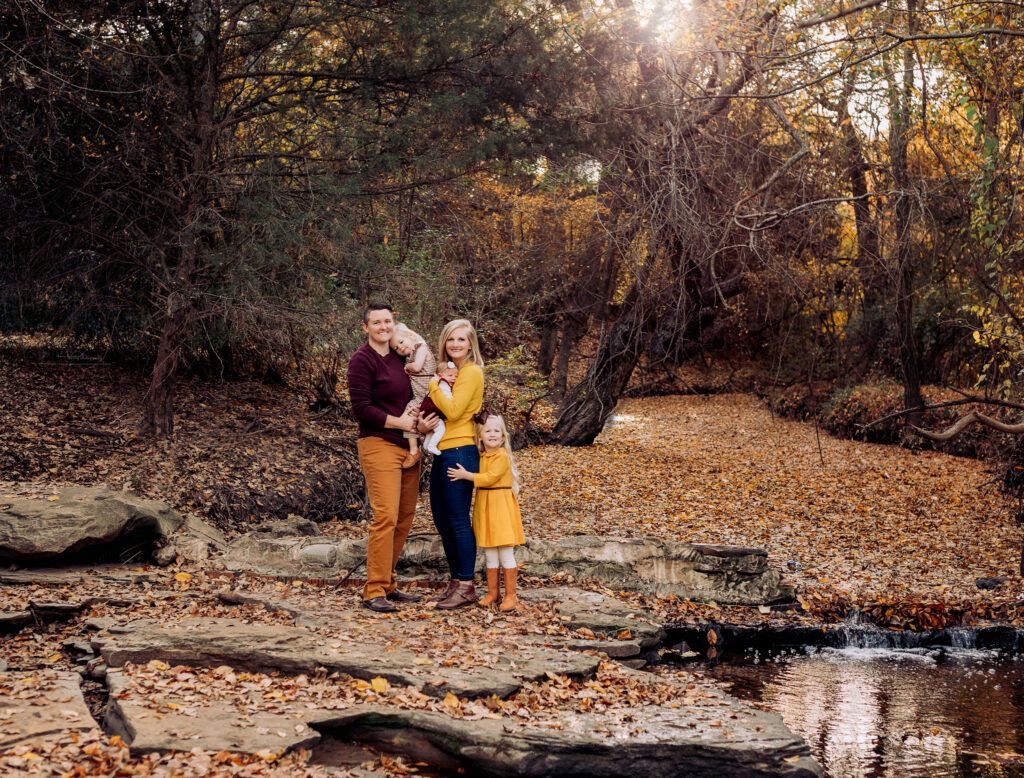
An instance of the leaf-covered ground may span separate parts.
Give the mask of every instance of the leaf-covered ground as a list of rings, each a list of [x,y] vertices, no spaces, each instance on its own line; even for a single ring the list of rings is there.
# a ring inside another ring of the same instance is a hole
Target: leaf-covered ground
[[[4,638],[4,657],[13,672],[0,674],[0,697],[36,701],[56,671],[80,668],[71,642],[89,639],[89,620],[108,618],[120,622],[143,618],[165,626],[189,617],[229,617],[257,624],[295,626],[287,610],[269,610],[256,604],[226,605],[217,595],[229,584],[235,593],[271,597],[280,607],[316,610],[339,615],[310,630],[334,647],[349,643],[397,645],[415,652],[415,663],[427,676],[436,667],[480,668],[552,638],[587,637],[583,632],[572,632],[550,602],[526,598],[514,613],[475,608],[443,613],[426,604],[408,605],[395,614],[378,615],[358,608],[358,588],[287,583],[245,575],[229,580],[202,571],[145,568],[134,584],[91,582],[87,594],[114,602],[97,602],[67,623],[48,624]],[[227,667],[183,667],[156,660],[122,669],[128,688],[158,718],[173,710],[200,721],[210,702],[229,703],[238,713],[238,726],[246,726],[249,714],[318,708],[340,710],[362,703],[432,711],[458,719],[500,718],[507,730],[562,727],[561,717],[568,712],[597,712],[606,717],[614,737],[627,737],[637,706],[691,707],[709,718],[707,726],[728,729],[729,703],[717,692],[718,684],[700,672],[675,666],[660,675],[643,674],[605,660],[592,678],[578,681],[550,673],[546,679],[530,682],[511,698],[461,699],[450,693],[442,699],[427,696],[417,688],[394,685],[380,677],[367,681],[340,673],[291,676],[234,670]],[[394,776],[420,772],[424,764],[368,752],[348,770],[319,764],[317,753],[282,754],[273,748],[273,733],[267,732],[269,748],[254,755],[203,750],[132,757],[121,739],[90,728],[0,748],[0,776],[156,776],[180,778],[211,776]],[[26,606],[31,599],[50,602],[82,599],[85,593],[66,587],[39,585],[3,588],[4,611]],[[12,723],[0,701],[0,743]],[[528,590],[544,584],[533,578],[523,582]]]
[[[900,613],[940,604],[963,616],[987,616],[992,608],[1004,608],[993,615],[1016,618],[1016,609],[1001,605],[1020,596],[1019,560],[1023,533],[1009,514],[983,462],[936,453],[839,439],[817,432],[812,424],[781,419],[750,395],[720,395],[709,397],[664,397],[624,400],[594,446],[583,448],[538,447],[524,451],[519,458],[525,486],[522,502],[530,537],[555,537],[575,533],[632,536],[651,535],[692,542],[760,546],[813,606],[819,599],[902,604]],[[1011,576],[1008,582],[991,593],[977,589],[975,580],[986,576]]]
[[[576,533],[625,537],[651,535],[689,541],[760,546],[798,589],[803,611],[761,613],[755,609],[607,592],[654,611],[664,621],[820,623],[861,607],[882,626],[913,628],[997,620],[1021,624],[1021,581],[1016,572],[1023,537],[979,461],[832,438],[810,424],[775,418],[760,401],[747,395],[626,399],[594,446],[583,448],[532,447],[517,454],[524,481],[522,504],[528,537],[554,538]],[[113,368],[85,367],[82,380],[69,381],[63,367],[0,368],[6,386],[0,400],[0,486],[6,492],[45,494],[44,482],[97,483],[131,487],[203,514],[208,506],[205,493],[241,495],[250,507],[277,496],[277,508],[300,505],[313,475],[324,477],[348,460],[337,454],[349,432],[340,418],[310,413],[300,390],[251,384],[185,384],[178,439],[157,446],[133,439],[140,385]],[[280,624],[284,616],[254,608],[228,608],[215,597],[223,582],[193,568],[188,575],[177,568],[148,571],[155,579],[138,587],[144,602],[118,606],[123,586],[94,587],[85,593],[42,586],[5,586],[0,591],[4,611],[24,609],[30,600],[48,601],[107,595],[112,604],[98,604],[67,624],[44,625],[4,638],[4,656],[13,672],[43,673],[77,666],[64,640],[82,638],[84,618],[97,616],[175,618],[185,615],[233,615]],[[264,696],[324,693],[343,705],[375,695],[398,705],[423,703],[456,716],[501,716],[513,721],[557,721],[558,711],[591,698],[606,706],[631,705],[651,693],[608,663],[592,687],[552,679],[527,688],[521,699],[497,705],[425,701],[408,689],[373,687],[349,678],[302,680],[149,666],[134,669],[139,684],[192,686],[230,693],[235,684],[265,688]],[[130,758],[120,741],[95,732],[0,752],[0,765],[11,775],[325,775],[302,754],[277,758],[203,752]],[[484,663],[504,640],[566,631],[548,609],[533,605],[499,621],[479,611],[445,616],[444,630],[463,638],[458,643],[421,645],[423,656],[435,662],[477,656]],[[357,586],[298,589],[289,595],[352,605],[358,598]],[[381,755],[363,768],[393,776],[416,770],[416,766]],[[323,524],[328,534],[359,536],[365,523],[341,518]],[[289,589],[280,582],[239,579],[231,585],[244,591]],[[977,577],[1007,575],[1009,581],[991,592],[976,588]],[[427,504],[420,504],[414,532],[432,532]],[[416,608],[403,616],[436,627],[436,614]],[[690,676],[696,690],[710,688],[700,674]],[[524,576],[524,590],[549,584]]]
[[[129,489],[151,498],[165,500],[181,512],[191,511],[225,529],[244,529],[253,521],[296,513],[315,521],[356,516],[362,508],[359,476],[354,443],[354,424],[335,408],[319,413],[308,410],[312,397],[301,385],[270,385],[256,381],[182,379],[177,395],[175,440],[150,442],[137,437],[146,382],[139,374],[114,366],[20,363],[0,360],[0,481],[100,484]]]
[[[717,395],[709,397],[673,396],[623,400],[594,446],[575,448],[545,446],[526,448],[516,455],[524,484],[521,501],[527,538],[556,538],[578,533],[632,538],[647,535],[690,542],[763,547],[787,580],[797,586],[803,606],[828,619],[842,619],[856,607],[881,626],[927,628],[995,620],[1021,623],[1024,607],[1018,570],[1024,533],[1012,517],[983,462],[939,453],[834,438],[807,423],[779,418],[752,395]],[[688,603],[683,611],[669,603],[660,603],[665,613],[685,620],[707,608]],[[432,532],[427,506],[421,504],[413,532]],[[1003,576],[1010,580],[993,590],[978,589],[977,578]],[[359,530],[351,524],[331,523],[329,532],[354,536]]]
[[[993,617],[1014,621],[1021,581],[1016,574],[1024,534],[1011,517],[982,461],[833,438],[810,424],[776,417],[751,395],[715,395],[710,397],[672,396],[623,400],[607,429],[590,448],[532,447],[518,453],[525,486],[522,503],[528,536],[548,539],[574,533],[626,536],[652,535],[695,542],[761,546],[818,613],[842,617],[852,604],[875,603],[881,624],[931,626]],[[0,482],[24,482],[100,483],[138,491],[237,531],[270,516],[296,513],[323,522],[327,534],[359,536],[365,532],[350,422],[338,411],[310,412],[311,395],[299,384],[272,386],[253,381],[184,381],[180,390],[177,436],[173,442],[147,443],[134,437],[145,381],[128,370],[102,366],[0,363]],[[988,593],[974,586],[979,576],[1011,575],[1010,582]],[[420,505],[414,532],[433,532],[426,503]],[[539,405],[533,419],[550,420],[548,410]]]

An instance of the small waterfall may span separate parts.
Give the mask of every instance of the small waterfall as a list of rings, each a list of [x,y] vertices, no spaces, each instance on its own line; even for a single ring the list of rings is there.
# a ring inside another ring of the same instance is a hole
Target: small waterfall
[[[804,650],[818,648],[911,649],[974,649],[1004,652],[1010,654],[1024,654],[1024,629],[1008,625],[969,626],[917,631],[880,628],[855,611],[841,624],[815,627],[787,625],[737,625],[709,622],[697,624],[665,624],[666,638],[662,647],[672,647],[685,643],[687,648],[702,652],[709,648],[708,633],[714,631],[718,641],[715,646],[718,654],[757,651],[769,653],[785,650]]]
[[[978,629],[971,627],[953,628],[946,630],[950,640],[950,647],[955,648],[969,649],[976,647]]]
[[[997,627],[980,628],[976,627],[956,627],[923,631],[905,630],[893,630],[881,628],[864,620],[859,612],[853,612],[845,623],[829,631],[825,642],[829,647],[838,648],[895,649],[938,648],[973,649],[980,648],[1019,651],[1021,642],[1016,630]]]
[[[859,612],[854,612],[844,624],[833,630],[829,630],[827,643],[830,647],[839,648],[885,648],[889,649],[910,647],[906,643],[907,634],[898,631],[882,629],[874,625],[864,623],[860,616]]]
[[[879,648],[884,649],[947,648],[972,649],[978,647],[979,627],[962,627],[922,631],[906,630],[892,630],[881,628],[866,621],[859,612],[855,611],[847,618],[846,622],[828,633],[826,644],[834,648]],[[1007,646],[987,645],[986,647],[1005,647]]]

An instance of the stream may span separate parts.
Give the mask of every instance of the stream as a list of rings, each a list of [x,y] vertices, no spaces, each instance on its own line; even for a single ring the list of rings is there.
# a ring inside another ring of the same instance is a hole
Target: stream
[[[982,776],[1024,778],[1024,656],[970,649],[822,648],[810,652],[794,651],[768,656],[756,653],[723,657],[723,662],[704,667],[709,674],[731,685],[731,693],[781,715],[787,725],[807,741],[815,758],[831,778],[925,778]]]

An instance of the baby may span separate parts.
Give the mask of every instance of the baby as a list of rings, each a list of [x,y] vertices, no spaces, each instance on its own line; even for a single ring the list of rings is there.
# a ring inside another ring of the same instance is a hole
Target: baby
[[[406,360],[405,370],[409,375],[414,396],[405,409],[419,409],[421,404],[427,396],[429,382],[436,372],[436,362],[423,338],[402,323],[397,323],[394,327],[390,344],[391,348]],[[403,462],[403,469],[414,466],[422,457],[422,453],[419,449],[419,432],[404,431],[403,435],[409,442],[409,453]]]
[[[432,413],[437,414],[440,420],[436,428],[426,434],[423,444],[423,448],[432,454],[436,455],[440,454],[438,444],[444,436],[446,428],[444,422],[445,416],[427,395],[423,400],[419,407],[422,416]],[[458,369],[454,362],[449,361],[439,369],[437,375],[439,379],[438,389],[448,398],[452,398],[452,387],[458,376]]]

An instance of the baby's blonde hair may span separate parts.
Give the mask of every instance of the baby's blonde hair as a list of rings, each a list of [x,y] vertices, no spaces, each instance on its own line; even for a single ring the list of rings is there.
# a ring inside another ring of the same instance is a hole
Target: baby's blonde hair
[[[471,322],[466,319],[456,319],[445,325],[439,337],[438,344],[437,359],[442,362],[450,360],[450,358],[446,350],[446,342],[451,333],[460,328],[467,328],[470,350],[466,357],[468,361],[472,362],[482,369],[484,364],[479,345],[479,341],[477,333]]]
[[[503,439],[502,446],[505,450],[509,460],[512,479],[511,487],[514,495],[518,498],[521,487],[520,475],[512,451],[509,432],[505,421],[503,417],[497,414],[489,413],[484,423],[476,422],[476,437],[478,449],[483,454],[486,450],[482,438],[482,431],[484,426],[493,419],[497,419],[500,424]]]

